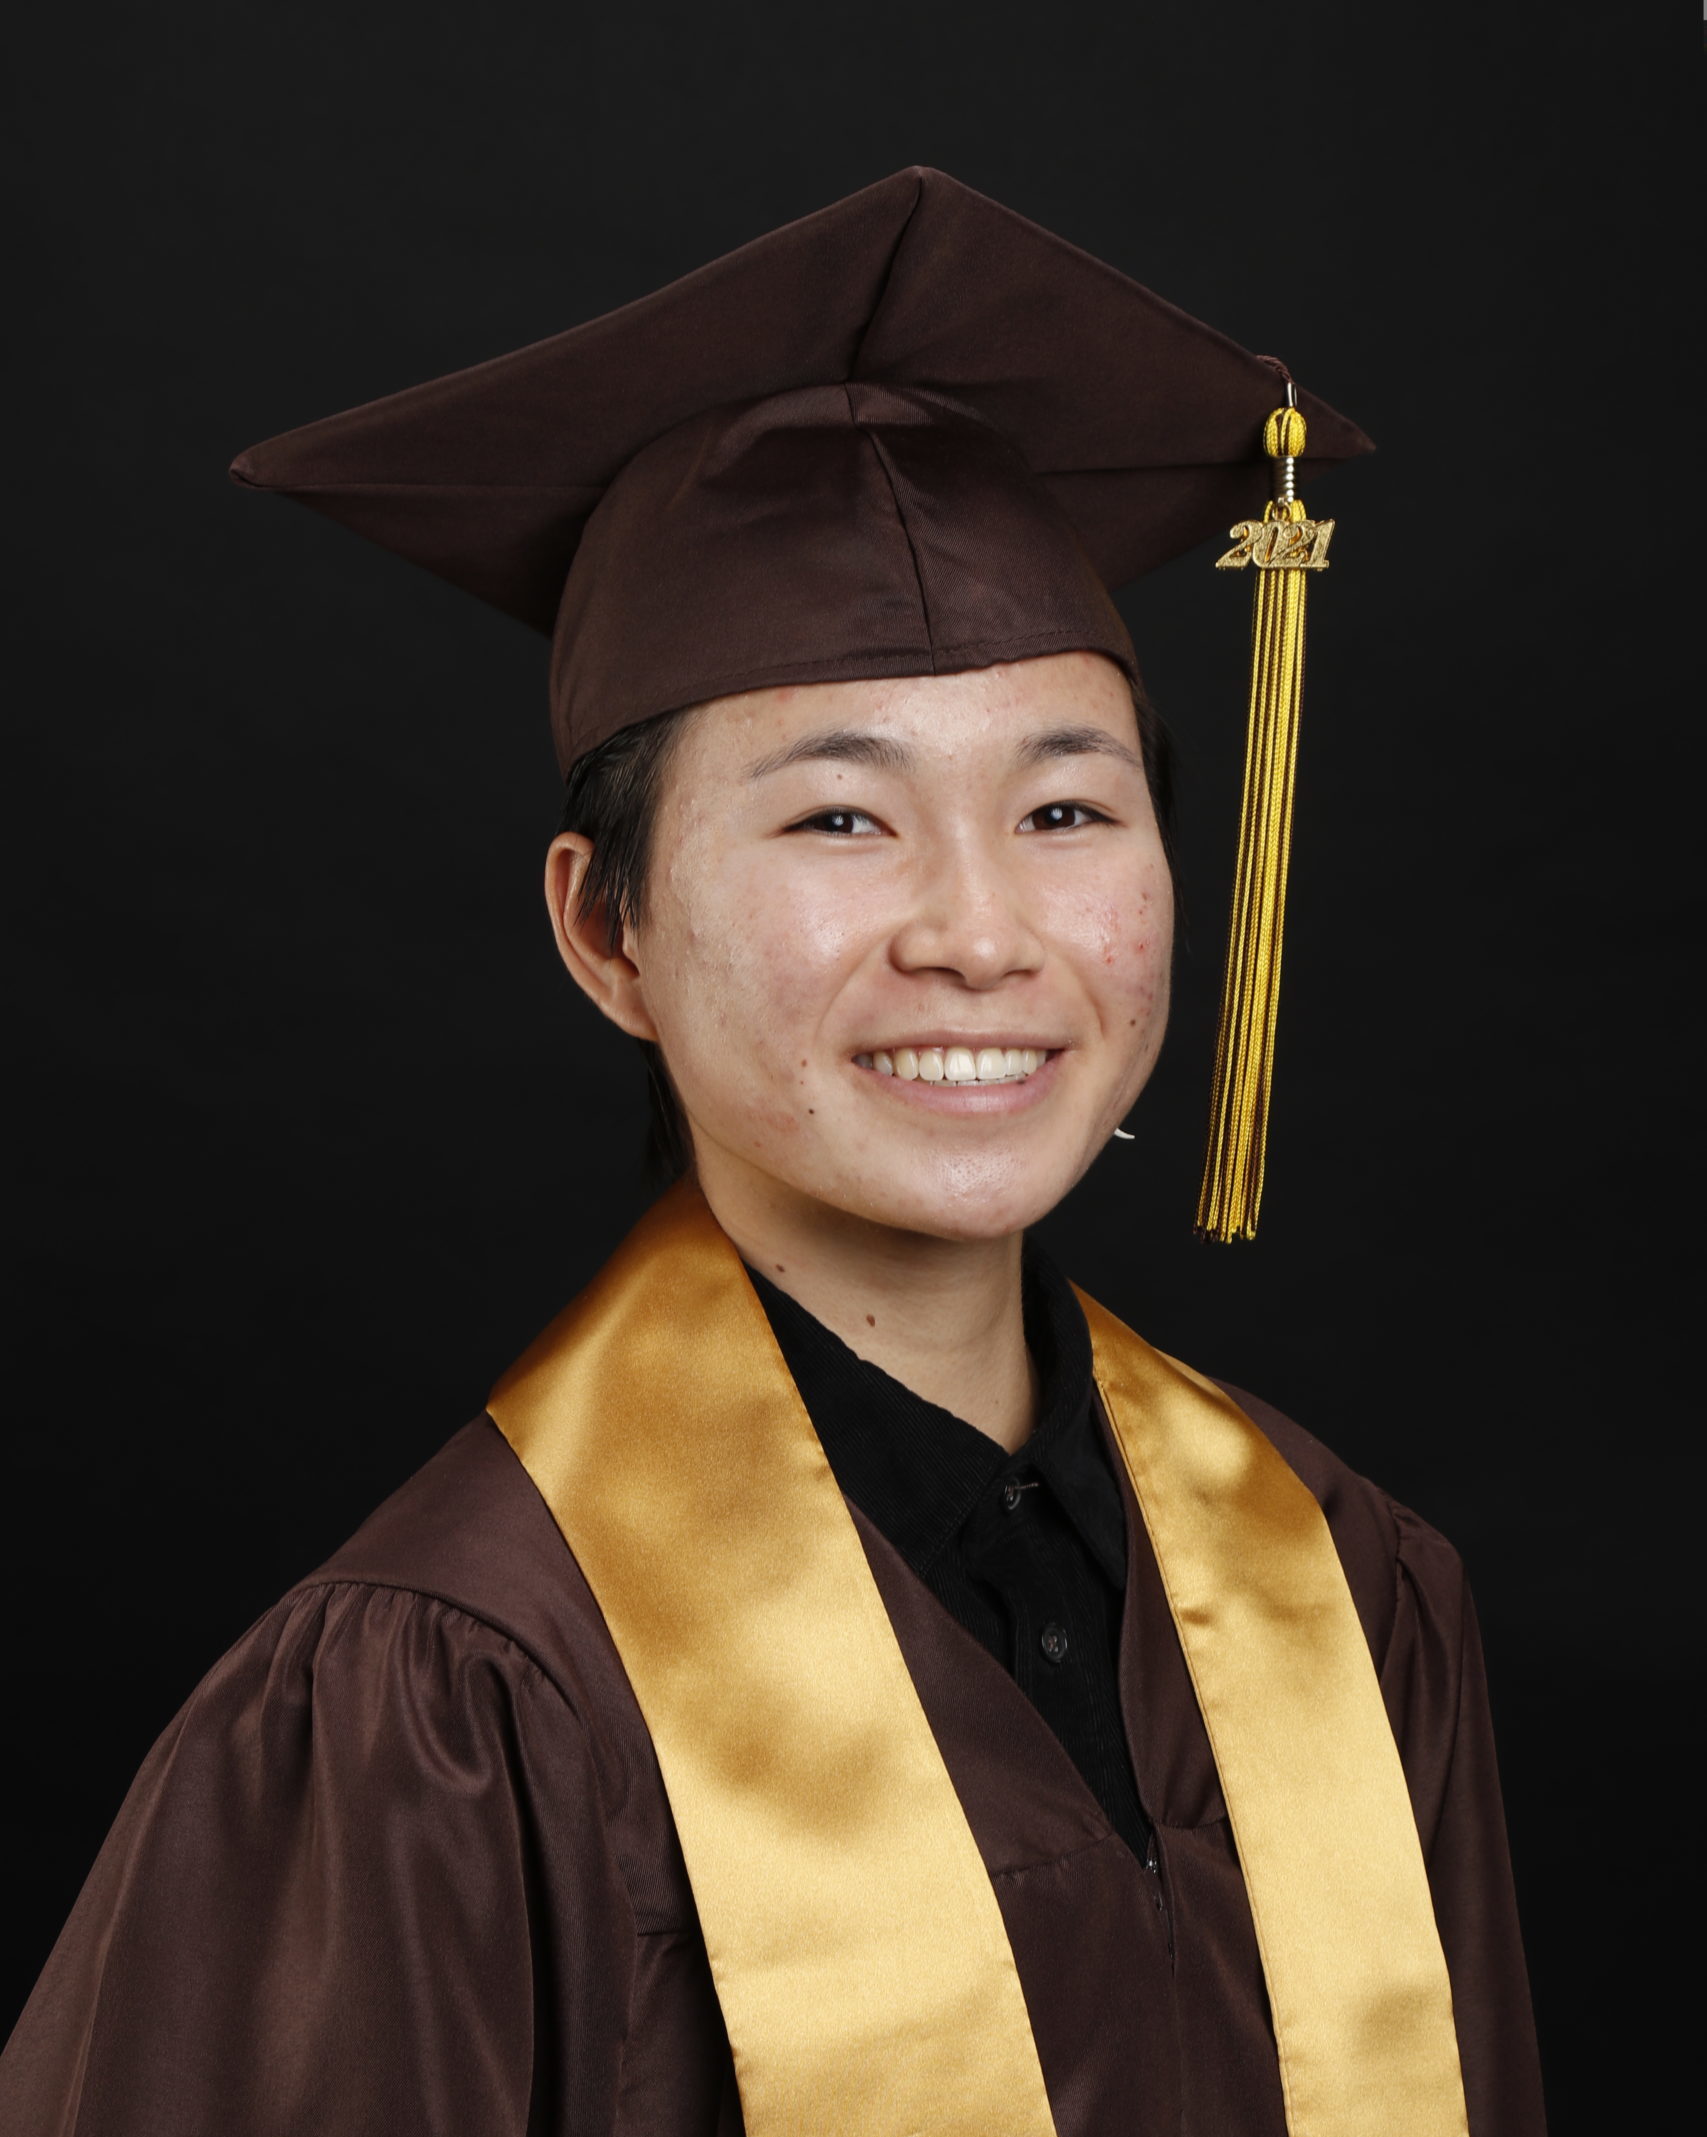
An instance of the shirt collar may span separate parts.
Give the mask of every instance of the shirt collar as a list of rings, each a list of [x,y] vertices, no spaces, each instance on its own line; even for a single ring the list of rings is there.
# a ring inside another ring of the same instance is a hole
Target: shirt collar
[[[1025,1331],[1040,1383],[1039,1422],[1031,1438],[1012,1455],[963,1418],[919,1396],[858,1353],[755,1270],[748,1272],[840,1487],[923,1578],[990,1487],[1042,1477],[1112,1582],[1125,1585],[1125,1510],[1091,1406],[1092,1367],[1089,1331],[1075,1294],[1048,1256],[1028,1238],[1023,1263]]]

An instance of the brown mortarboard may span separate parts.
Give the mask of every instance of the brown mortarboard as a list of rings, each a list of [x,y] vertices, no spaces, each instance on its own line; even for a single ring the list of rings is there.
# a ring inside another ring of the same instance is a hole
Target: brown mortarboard
[[[710,698],[774,684],[951,672],[1072,649],[1102,651],[1137,677],[1131,642],[1107,592],[1262,508],[1271,488],[1261,442],[1279,390],[1276,368],[1087,254],[937,171],[912,168],[770,234],[634,303],[542,342],[277,437],[240,455],[231,472],[241,484],[290,495],[553,636],[550,713],[561,766],[632,723]],[[1353,423],[1290,388],[1297,407],[1281,442],[1307,472],[1370,449]],[[1240,1119],[1266,1105],[1266,1051],[1258,1098],[1234,1101]],[[1266,534],[1242,561],[1281,565]],[[1272,1035],[1272,1001],[1256,1020]]]

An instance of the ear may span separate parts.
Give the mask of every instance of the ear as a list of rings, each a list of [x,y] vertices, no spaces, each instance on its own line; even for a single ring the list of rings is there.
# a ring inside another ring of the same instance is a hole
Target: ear
[[[602,908],[583,911],[581,897],[592,855],[592,843],[580,833],[562,833],[553,840],[546,858],[545,891],[559,953],[572,978],[601,1012],[631,1036],[656,1042],[658,1034],[645,1005],[638,968],[629,954],[627,930],[615,950],[609,946],[606,915]]]

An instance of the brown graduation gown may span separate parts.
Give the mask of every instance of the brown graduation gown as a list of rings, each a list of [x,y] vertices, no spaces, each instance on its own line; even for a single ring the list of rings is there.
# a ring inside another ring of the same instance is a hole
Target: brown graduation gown
[[[536,1489],[490,1420],[472,1423],[218,1663],[148,1758],[0,2065],[0,2126],[12,2137],[716,2137],[741,2129],[729,2052],[655,1755],[596,1605]],[[857,1524],[900,1644],[993,1881],[1017,1963],[1060,2137],[1285,2137],[1257,1950],[1212,1761],[1142,1525],[1131,1503],[1120,1684],[1141,1795],[1159,1833],[1159,1872],[1136,1863],[1035,1709],[860,1516]],[[1539,2082],[1475,1623],[1453,1549],[1283,1417],[1234,1391],[1323,1504],[1374,1654],[1413,1796],[1453,1987],[1472,2137],[1540,2137]]]

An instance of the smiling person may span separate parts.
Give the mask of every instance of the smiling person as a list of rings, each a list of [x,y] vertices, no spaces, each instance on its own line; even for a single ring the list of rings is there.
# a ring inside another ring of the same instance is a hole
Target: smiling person
[[[278,438],[239,459],[239,480],[296,496],[552,634],[552,717],[567,793],[545,887],[563,963],[593,1004],[646,1049],[657,1147],[676,1183],[456,1438],[217,1664],[146,1762],[0,2068],[0,2122],[23,2137],[712,2137],[1113,2137],[1535,2137],[1543,2123],[1474,1617],[1451,1547],[1282,1416],[1155,1351],[1074,1288],[1026,1236],[1090,1167],[1142,1090],[1164,1036],[1172,937],[1164,743],[1108,590],[1263,506],[1293,524],[1292,475],[1365,449],[1356,428],[1207,327],[937,172],[908,171],[558,339]],[[1298,566],[1258,593],[1259,698],[1295,702]],[[1232,991],[1227,1058],[1263,1020],[1248,974]]]
[[[1037,1399],[1019,1307],[1022,1235],[1082,1176],[1138,1095],[1163,1039],[1172,939],[1171,884],[1145,756],[1160,749],[1155,724],[1122,671],[1103,655],[1074,651],[944,675],[754,689],[661,719],[648,738],[651,816],[636,881],[615,890],[595,872],[608,826],[565,830],[551,850],[547,893],[565,964],[608,1017],[661,1052],[676,1117],[686,1116],[697,1188],[752,1268],[903,1383],[970,1418],[1010,1451],[1031,1433]],[[604,766],[597,752],[576,773],[566,821],[578,822]]]

